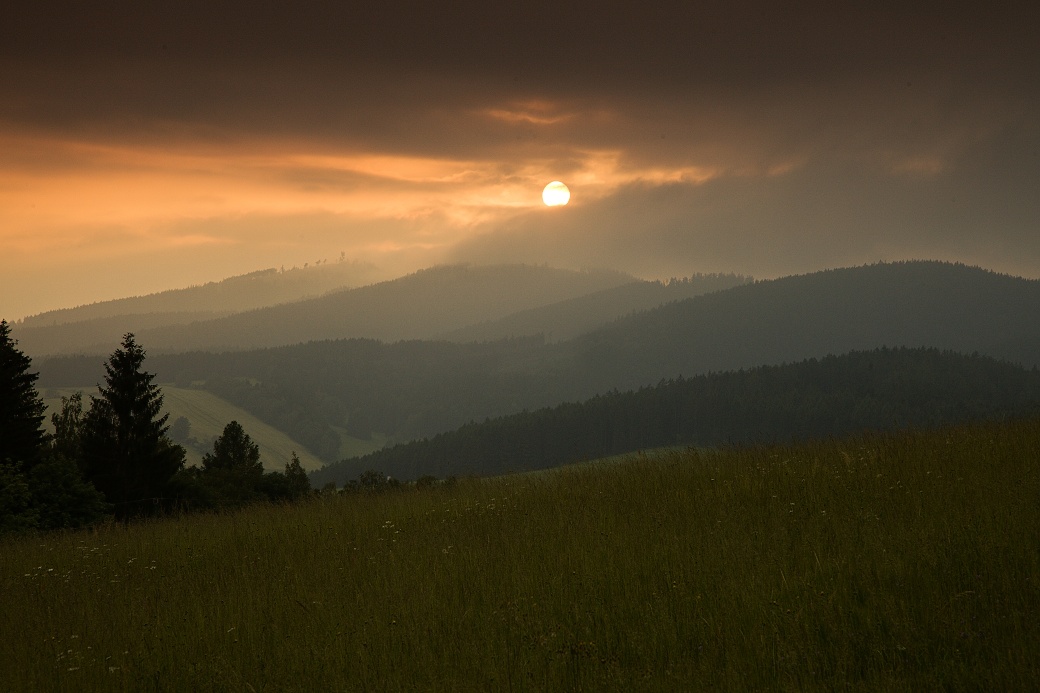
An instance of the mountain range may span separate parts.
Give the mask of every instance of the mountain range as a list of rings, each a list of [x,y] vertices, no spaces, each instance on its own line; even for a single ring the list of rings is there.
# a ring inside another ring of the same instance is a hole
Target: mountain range
[[[730,286],[633,313],[603,297],[629,289],[649,293],[642,283],[612,273],[547,274],[576,295],[480,322],[487,312],[472,295],[460,308],[456,335],[489,336],[489,341],[324,339],[273,348],[220,352],[213,350],[149,355],[148,365],[162,381],[207,390],[282,431],[328,463],[348,455],[358,441],[404,442],[438,435],[474,421],[586,399],[610,391],[633,390],[673,378],[781,364],[884,347],[925,347],[967,354],[977,353],[1030,369],[1040,364],[1040,282],[955,264],[920,261],[847,268],[757,282],[730,276]],[[434,330],[447,337],[450,318],[425,319],[414,306],[433,306],[451,314],[449,299],[493,283],[518,307],[520,288],[546,283],[547,267],[437,268],[369,289],[394,295],[393,302],[407,304],[418,325],[399,327],[403,334]],[[100,381],[101,357],[48,358],[40,363],[41,387],[89,386]],[[588,306],[585,324],[573,327],[576,337],[555,339],[563,315],[581,324],[582,306]],[[326,295],[329,307],[361,291]],[[595,312],[596,305],[614,306],[614,310]],[[703,289],[719,278],[701,278]],[[151,351],[153,345],[140,335],[138,341]],[[534,298],[549,302],[549,291]],[[491,340],[508,332],[515,337]]]
[[[613,271],[574,271],[517,265],[483,266],[458,265],[429,268],[404,277],[358,287],[342,283],[357,277],[356,268],[334,264],[284,272],[266,271],[200,287],[55,312],[28,319],[18,324],[20,346],[36,357],[57,354],[110,354],[124,333],[131,332],[154,353],[196,350],[237,350],[295,344],[312,340],[360,337],[392,341],[408,339],[484,340],[549,330],[559,338],[590,329],[626,313],[750,281],[734,275],[701,275],[667,283],[644,281]],[[303,290],[320,290],[322,295],[300,295]]]

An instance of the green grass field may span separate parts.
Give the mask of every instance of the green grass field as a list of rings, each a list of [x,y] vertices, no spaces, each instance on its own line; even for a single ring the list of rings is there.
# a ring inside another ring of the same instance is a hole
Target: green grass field
[[[186,445],[187,465],[200,465],[204,453],[213,450],[209,442],[220,435],[227,423],[234,420],[239,422],[261,450],[261,459],[267,471],[283,471],[293,452],[297,453],[303,467],[309,471],[320,468],[324,463],[281,431],[265,423],[246,411],[204,390],[183,388],[178,388],[170,384],[161,384],[161,389],[164,399],[164,412],[169,414],[168,425],[183,415],[191,422],[190,435],[205,444],[201,450]],[[73,394],[79,388],[60,388],[45,390],[43,399],[48,408],[46,423],[49,427],[51,414],[61,407],[61,397]],[[98,394],[96,389],[84,390],[84,408],[89,407],[89,396]]]
[[[1036,690],[1040,668],[1040,420],[808,444],[711,452],[669,452],[620,463],[379,494],[326,496],[296,507],[260,507],[223,515],[202,515],[71,533],[0,539],[0,686],[12,691],[693,690],[792,690],[914,691]]]

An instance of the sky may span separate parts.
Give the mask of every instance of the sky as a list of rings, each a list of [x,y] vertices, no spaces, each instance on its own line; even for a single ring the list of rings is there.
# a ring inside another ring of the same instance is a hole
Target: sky
[[[649,279],[728,271],[766,278],[836,267],[909,259],[947,259],[1032,278],[1040,277],[1040,46],[1028,3],[888,2],[695,2],[684,0],[582,3],[397,0],[363,4],[120,0],[92,3],[17,0],[0,23],[0,315],[11,321],[46,310],[201,283],[255,270],[346,258],[374,264],[387,278],[445,262],[525,262],[577,268],[615,268]],[[573,194],[567,207],[545,207],[540,192],[553,179],[565,182]]]

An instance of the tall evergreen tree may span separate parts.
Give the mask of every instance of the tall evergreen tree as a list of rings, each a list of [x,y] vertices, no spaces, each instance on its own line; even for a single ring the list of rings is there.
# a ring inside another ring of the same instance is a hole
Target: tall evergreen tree
[[[38,373],[30,373],[31,359],[16,347],[18,341],[11,338],[9,324],[4,320],[0,320],[0,463],[7,461],[22,471],[27,471],[39,461],[48,437],[42,427],[46,408],[35,387]]]
[[[135,342],[134,335],[127,333],[122,344],[105,363],[106,387],[99,386],[100,397],[91,396],[91,405],[82,422],[82,452],[84,469],[87,477],[115,508],[116,515],[123,518],[153,511],[160,506],[171,478],[184,464],[185,451],[181,446],[173,444],[167,436],[167,415],[161,415],[163,398],[159,387],[153,384],[154,375],[141,370],[146,352]]]

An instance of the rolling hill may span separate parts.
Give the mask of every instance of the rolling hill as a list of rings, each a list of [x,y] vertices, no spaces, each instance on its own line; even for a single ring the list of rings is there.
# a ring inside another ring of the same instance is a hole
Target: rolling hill
[[[149,356],[149,367],[160,374],[160,380],[201,386],[285,432],[325,461],[337,460],[346,434],[361,441],[372,437],[398,442],[437,435],[473,421],[584,399],[616,389],[629,390],[655,384],[665,379],[790,362],[882,347],[928,347],[968,354],[976,352],[1031,368],[1040,362],[1040,282],[1000,275],[977,268],[938,262],[911,262],[842,269],[748,284],[672,303],[623,318],[568,341],[548,344],[538,337],[482,343],[403,342],[388,344],[370,340],[339,340],[225,354],[200,352]],[[51,359],[40,364],[41,383],[53,386],[98,382],[101,359]]]
[[[436,266],[407,276],[362,287],[328,292],[321,296],[193,321],[190,314],[173,314],[165,324],[156,316],[133,317],[135,328],[121,331],[115,328],[116,319],[19,330],[19,340],[27,354],[74,353],[108,354],[112,351],[125,331],[133,331],[140,343],[147,344],[151,353],[199,350],[237,350],[293,344],[315,340],[363,337],[390,341],[425,338],[476,323],[491,321],[515,312],[637,282],[633,277],[612,271],[574,271],[522,265],[484,266]],[[108,330],[104,339],[99,339],[102,329]],[[131,325],[124,315],[120,324]]]
[[[648,310],[664,304],[752,282],[751,278],[738,275],[714,275],[694,275],[695,276],[663,283],[654,281],[634,282],[551,304],[518,312],[493,321],[473,325],[434,336],[452,342],[489,341],[517,337],[543,335],[548,342],[566,341],[635,312]]]
[[[976,352],[1029,367],[1040,366],[1040,281],[1023,279],[957,264],[924,261],[880,264],[826,271],[759,282],[671,304],[632,316],[575,339],[558,349],[555,367],[574,378],[574,388],[591,393],[610,387],[629,389],[656,382],[660,378],[775,364],[880,347],[930,347],[970,354]]]
[[[109,353],[127,332],[137,333],[164,326],[175,326],[178,330],[194,322],[209,320],[260,307],[296,301],[326,293],[331,290],[355,287],[368,283],[378,275],[375,267],[355,262],[340,262],[286,270],[267,269],[196,286],[52,311],[28,317],[13,324],[19,336],[20,347],[27,353],[36,356],[63,353]]]
[[[324,463],[280,430],[257,419],[253,414],[233,405],[206,391],[180,388],[167,384],[161,386],[164,402],[163,412],[169,414],[168,425],[183,417],[189,422],[187,438],[174,440],[185,447],[188,465],[201,465],[203,453],[212,452],[212,441],[221,434],[226,424],[233,420],[237,420],[260,448],[262,461],[267,471],[282,471],[294,452],[298,455],[302,466],[309,471],[319,469]],[[50,423],[50,415],[60,409],[62,396],[68,396],[80,388],[44,391],[44,402],[48,408],[45,422]],[[93,393],[89,390],[84,393],[84,407],[89,407],[89,395]],[[364,452],[371,452],[374,448],[369,446]]]
[[[534,470],[656,448],[787,442],[845,436],[856,432],[932,427],[989,419],[1040,415],[1040,372],[979,356],[969,356],[932,349],[881,349],[786,364],[669,380],[637,391],[607,393],[579,403],[570,403],[470,424],[428,439],[386,448],[358,458],[339,461],[311,474],[312,484],[320,488],[331,481],[341,486],[370,469],[407,481],[428,475],[442,478],[472,474],[486,476]]]

